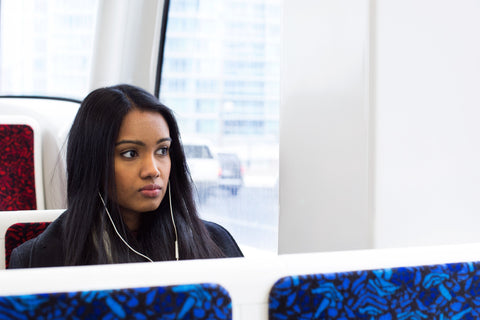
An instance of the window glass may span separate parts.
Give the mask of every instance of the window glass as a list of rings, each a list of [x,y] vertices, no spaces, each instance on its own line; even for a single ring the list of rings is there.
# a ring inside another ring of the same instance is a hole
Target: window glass
[[[41,95],[82,98],[87,94],[94,35],[95,22],[98,0],[1,0],[0,19],[0,94]]]
[[[176,112],[187,153],[187,160],[199,193],[200,216],[218,222],[227,228],[243,248],[261,249],[276,252],[278,235],[278,171],[280,63],[280,34],[281,0],[171,0],[169,12],[160,93],[160,99]],[[192,155],[193,151],[206,149],[214,155],[211,159],[202,158],[202,163]],[[211,177],[206,176],[207,161],[216,162],[217,170],[211,170]],[[203,173],[197,171],[200,167],[205,169]]]

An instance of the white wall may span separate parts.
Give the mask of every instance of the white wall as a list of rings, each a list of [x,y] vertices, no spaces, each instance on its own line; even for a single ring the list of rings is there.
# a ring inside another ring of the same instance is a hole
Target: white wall
[[[480,2],[475,0],[448,1],[422,0],[402,0],[398,1],[377,1],[376,7],[375,52],[376,62],[374,105],[376,111],[375,144],[375,247],[383,247],[480,241],[480,124],[480,41]]]
[[[480,56],[479,32],[480,28],[480,2],[475,0],[408,0],[386,1],[285,0],[282,76],[282,101],[281,108],[279,253],[285,253],[475,242],[480,241]]]
[[[369,4],[367,0],[300,0],[290,1],[284,0],[284,9],[282,63],[281,70],[282,86],[280,119],[280,196],[279,253],[307,252],[367,248],[372,246],[372,220],[369,208],[369,115],[368,93],[369,39],[368,24]]]

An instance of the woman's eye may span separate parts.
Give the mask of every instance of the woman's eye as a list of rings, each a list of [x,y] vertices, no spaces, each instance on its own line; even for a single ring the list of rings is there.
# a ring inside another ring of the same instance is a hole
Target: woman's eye
[[[168,155],[169,148],[167,147],[163,147],[159,149],[158,148],[157,153],[159,155]]]
[[[122,152],[121,155],[126,158],[132,158],[136,156],[137,156],[137,152],[133,150],[127,150],[129,151]]]

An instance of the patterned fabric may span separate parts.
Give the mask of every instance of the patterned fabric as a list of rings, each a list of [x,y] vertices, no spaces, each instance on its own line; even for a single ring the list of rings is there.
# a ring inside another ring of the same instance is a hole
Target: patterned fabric
[[[232,319],[231,300],[227,291],[221,286],[214,284],[196,284],[194,285],[184,285],[160,287],[126,289],[64,293],[44,294],[0,297],[0,319],[166,319],[196,319],[201,320],[212,319]]]
[[[36,223],[17,223],[9,227],[6,232],[5,236],[5,240],[6,268],[8,268],[10,257],[12,250],[21,244],[28,240],[36,237],[43,232],[50,223],[51,222],[40,222]]]
[[[36,210],[35,180],[34,164],[33,131],[29,125],[15,125],[11,124],[7,125],[0,125],[0,162],[0,211],[23,210]]]
[[[480,319],[480,262],[425,266],[340,273],[293,276],[282,278],[274,285],[270,293],[269,304],[269,319],[293,319],[297,320],[316,319],[365,319],[372,320],[409,319],[421,320]]]

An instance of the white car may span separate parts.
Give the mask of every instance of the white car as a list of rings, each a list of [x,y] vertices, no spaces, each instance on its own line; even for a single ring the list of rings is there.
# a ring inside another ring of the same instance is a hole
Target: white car
[[[210,142],[205,140],[185,140],[183,144],[188,166],[194,183],[196,187],[200,201],[205,201],[208,196],[218,187],[219,177],[221,173],[221,169],[219,161]]]
[[[221,173],[219,183],[219,188],[227,190],[233,195],[237,195],[239,190],[243,184],[243,180],[244,168],[238,155],[234,153],[219,152],[217,154],[221,167]]]

